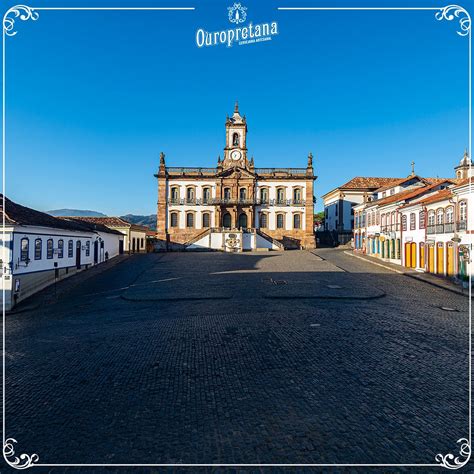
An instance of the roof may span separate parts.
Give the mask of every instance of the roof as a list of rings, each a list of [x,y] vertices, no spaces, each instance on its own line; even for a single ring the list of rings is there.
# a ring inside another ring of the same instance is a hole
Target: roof
[[[105,226],[108,228],[116,228],[118,227],[123,228],[123,227],[136,229],[145,231],[149,229],[148,227],[136,224],[133,224],[120,217],[82,217],[66,216],[62,219],[72,220],[76,220],[94,224],[99,225]]]
[[[373,191],[383,186],[388,185],[395,182],[400,180],[400,178],[373,177],[363,177],[359,176],[353,178],[344,184],[331,190],[323,195],[322,196],[323,198],[328,195],[337,190],[352,190],[369,191]]]
[[[57,218],[59,219],[78,223],[86,228],[91,231],[96,231],[103,232],[120,235],[124,235],[122,233],[116,230],[106,226],[104,224],[98,223],[90,222],[86,220],[82,217],[66,217],[62,216]]]
[[[5,223],[9,225],[26,225],[61,229],[75,231],[88,231],[89,229],[82,223],[64,220],[51,216],[48,214],[23,206],[12,201],[5,196],[5,209],[3,206],[3,196],[0,192],[0,216],[1,218],[5,217]]]
[[[443,189],[423,199],[419,200],[417,200],[417,204],[427,204],[445,200],[449,199],[452,195],[452,190],[450,189]]]
[[[372,177],[355,177],[341,186],[335,189],[376,189],[382,186],[386,186],[393,185],[394,182],[400,181],[400,178],[394,178]]]
[[[379,205],[384,205],[403,200],[407,200],[412,199],[423,194],[432,190],[444,182],[452,182],[452,180],[446,180],[440,179],[439,182],[435,182],[427,186],[418,187],[414,189],[405,190],[373,202],[375,204]]]

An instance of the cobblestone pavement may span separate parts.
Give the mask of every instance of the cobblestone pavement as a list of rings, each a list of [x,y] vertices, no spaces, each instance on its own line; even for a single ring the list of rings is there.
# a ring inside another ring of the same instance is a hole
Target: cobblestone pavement
[[[179,253],[136,255],[62,293],[56,302],[6,318],[6,435],[18,440],[17,453],[37,453],[44,463],[433,463],[436,453],[458,453],[456,441],[468,434],[468,299],[351,257],[339,250],[321,249],[312,252],[302,251],[239,254],[205,253]]]

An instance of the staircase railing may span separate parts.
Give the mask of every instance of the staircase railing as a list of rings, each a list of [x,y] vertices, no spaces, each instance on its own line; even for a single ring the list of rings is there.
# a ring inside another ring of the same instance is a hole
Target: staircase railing
[[[279,249],[284,250],[284,245],[279,241],[267,234],[258,229],[255,229],[256,233],[265,239],[268,240],[277,246]]]
[[[185,246],[189,246],[196,242],[207,235],[209,235],[212,231],[214,229],[208,228],[206,230],[200,233],[193,238],[183,244]]]

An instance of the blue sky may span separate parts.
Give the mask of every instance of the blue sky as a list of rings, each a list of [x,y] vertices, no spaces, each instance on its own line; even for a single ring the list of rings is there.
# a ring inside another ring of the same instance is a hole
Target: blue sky
[[[38,21],[16,22],[17,36],[7,39],[7,155],[7,195],[20,203],[42,210],[68,207],[97,210],[110,215],[131,213],[148,214],[156,212],[157,188],[155,177],[160,151],[165,151],[168,166],[214,166],[224,146],[225,115],[231,114],[236,98],[248,122],[248,146],[257,167],[305,167],[309,150],[315,155],[317,211],[322,208],[321,195],[355,176],[408,176],[412,159],[416,162],[416,173],[426,176],[454,176],[453,168],[468,145],[468,38],[457,35],[458,22],[437,21],[432,11],[307,11],[301,12],[277,11],[277,6],[338,6],[337,2],[297,1],[246,1],[248,17],[254,24],[278,20],[280,33],[269,42],[244,46],[196,48],[195,33],[198,28],[214,31],[231,28],[226,12],[232,1],[198,1],[84,2],[77,0],[67,6],[196,6],[196,11],[113,12],[81,11],[41,11]],[[403,6],[396,2],[367,2],[363,6]],[[37,1],[35,6],[64,6],[66,2]],[[434,6],[420,0],[418,6]]]

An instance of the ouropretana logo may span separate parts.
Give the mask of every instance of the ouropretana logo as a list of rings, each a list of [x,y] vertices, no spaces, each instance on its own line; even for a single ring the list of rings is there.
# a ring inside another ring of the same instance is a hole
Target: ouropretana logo
[[[199,48],[206,46],[215,46],[219,44],[224,44],[228,47],[231,47],[235,41],[240,45],[262,42],[271,40],[273,36],[278,34],[278,26],[277,22],[264,23],[255,25],[250,21],[247,26],[241,26],[231,29],[209,32],[201,28],[196,31],[196,43]],[[239,25],[243,23],[247,20],[247,8],[240,3],[235,2],[231,7],[227,7],[228,15],[228,20],[235,25]]]

